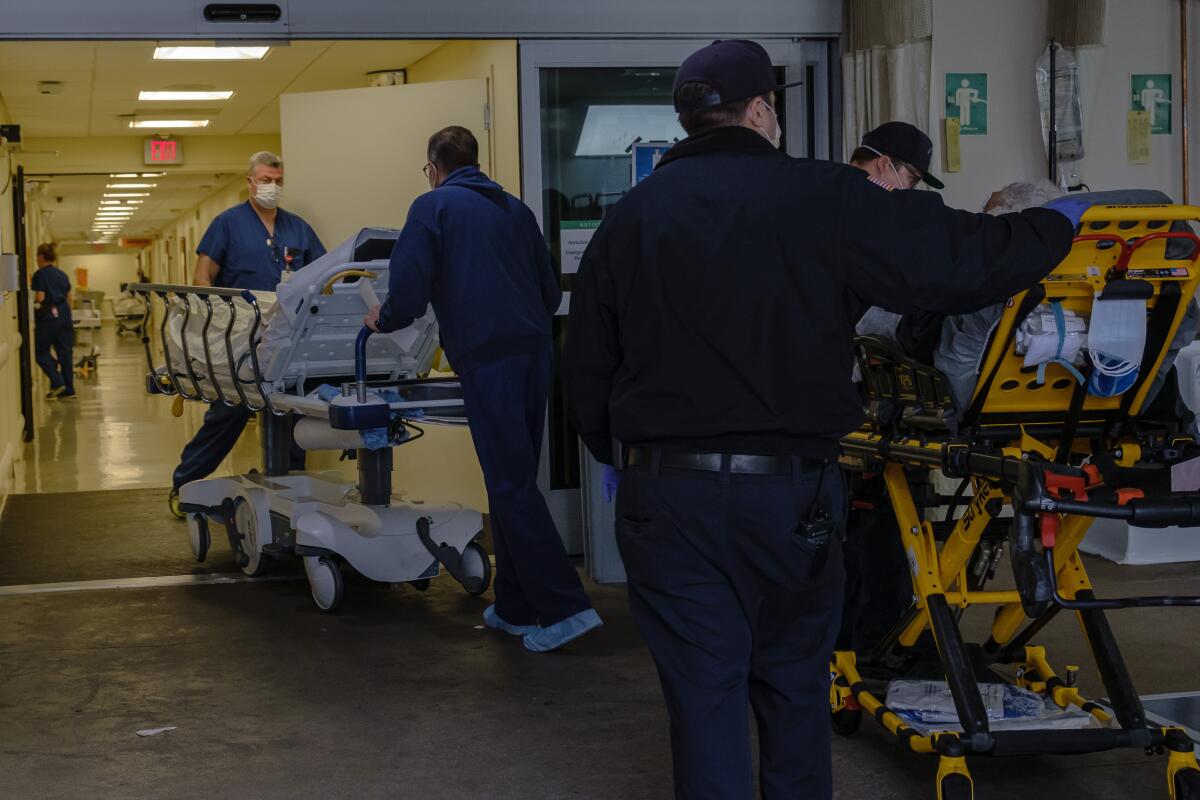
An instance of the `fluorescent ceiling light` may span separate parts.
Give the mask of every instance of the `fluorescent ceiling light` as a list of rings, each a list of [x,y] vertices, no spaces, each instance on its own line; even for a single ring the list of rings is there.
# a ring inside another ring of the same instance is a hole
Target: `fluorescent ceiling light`
[[[268,46],[160,46],[155,48],[154,55],[154,60],[191,60],[202,61],[225,60],[255,60],[262,59],[269,50]]]
[[[138,119],[129,121],[129,128],[136,128],[164,129],[175,128],[199,128],[206,127],[209,123],[209,119],[164,119],[160,120],[156,119]]]
[[[134,214],[132,212],[128,213],[98,213],[95,218],[100,220],[107,219],[111,220],[118,219],[125,219],[130,217]]]
[[[155,178],[164,176],[166,174],[163,172],[159,172],[151,173],[143,172],[140,177],[145,178]]]
[[[233,94],[232,90],[224,91],[151,91],[141,90],[138,97],[138,101],[215,101],[228,100]]]
[[[145,192],[141,193],[123,193],[105,192],[103,197],[108,198],[125,198],[148,197],[150,194]]]
[[[108,184],[105,188],[112,189],[133,189],[154,188],[158,185],[155,183],[120,183]]]
[[[109,176],[111,178],[135,178],[139,177],[138,173],[110,173]]]
[[[101,200],[100,202],[102,206],[105,205],[114,205],[118,206],[122,205],[122,201],[118,200]]]

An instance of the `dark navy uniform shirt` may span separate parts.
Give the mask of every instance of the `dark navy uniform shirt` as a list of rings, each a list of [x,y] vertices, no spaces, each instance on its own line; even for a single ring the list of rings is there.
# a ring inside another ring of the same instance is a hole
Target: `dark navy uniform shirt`
[[[50,265],[37,269],[32,278],[31,287],[36,292],[44,292],[45,296],[40,308],[36,314],[36,323],[56,319],[71,320],[71,312],[67,297],[71,290],[71,285],[68,276],[55,265]],[[57,317],[53,312],[57,309]]]
[[[273,236],[248,201],[223,212],[213,220],[196,249],[197,255],[206,255],[220,267],[212,284],[217,287],[273,291],[280,282],[282,273],[288,270],[297,270],[326,254],[325,247],[311,227],[301,217],[281,209],[277,209]]]

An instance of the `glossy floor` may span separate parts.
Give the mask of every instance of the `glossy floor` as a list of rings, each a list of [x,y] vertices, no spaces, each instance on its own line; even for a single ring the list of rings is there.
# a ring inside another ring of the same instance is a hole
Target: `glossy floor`
[[[145,387],[146,364],[142,346],[136,337],[118,335],[115,326],[106,324],[94,338],[100,353],[97,370],[89,379],[76,375],[76,400],[45,400],[49,381],[35,368],[35,439],[24,446],[23,461],[16,465],[17,493],[65,492],[156,487],[168,487],[181,450],[199,426],[205,407],[199,403],[185,403],[181,418],[171,414],[172,399],[147,394]],[[243,471],[258,464],[260,457],[253,423],[222,468],[223,472]],[[85,347],[77,346],[76,355],[83,354]]]

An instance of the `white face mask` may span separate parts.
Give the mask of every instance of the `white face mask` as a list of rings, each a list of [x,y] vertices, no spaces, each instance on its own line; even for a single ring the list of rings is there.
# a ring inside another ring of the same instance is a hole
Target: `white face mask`
[[[269,209],[274,209],[279,205],[283,190],[281,185],[273,183],[266,184],[256,184],[255,191],[255,198],[258,204],[264,208]]]
[[[774,120],[774,135],[769,135],[762,129],[755,126],[755,129],[777,149],[780,147],[782,133],[778,118],[774,108],[763,100],[763,104],[770,110]]]

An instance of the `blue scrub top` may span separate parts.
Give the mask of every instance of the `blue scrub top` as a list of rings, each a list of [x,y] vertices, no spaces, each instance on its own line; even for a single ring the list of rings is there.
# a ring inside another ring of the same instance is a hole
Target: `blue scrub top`
[[[45,292],[45,297],[36,315],[35,323],[39,324],[55,319],[70,321],[72,317],[70,307],[66,301],[72,287],[68,276],[53,264],[37,269],[32,278],[31,287],[35,292]],[[59,312],[56,318],[52,312],[56,307]]]
[[[282,273],[289,269],[294,271],[321,257],[327,251],[313,230],[301,217],[281,209],[277,210],[272,236],[248,201],[223,212],[214,219],[196,249],[197,255],[206,255],[220,267],[214,281],[216,287],[273,291],[280,282]]]

